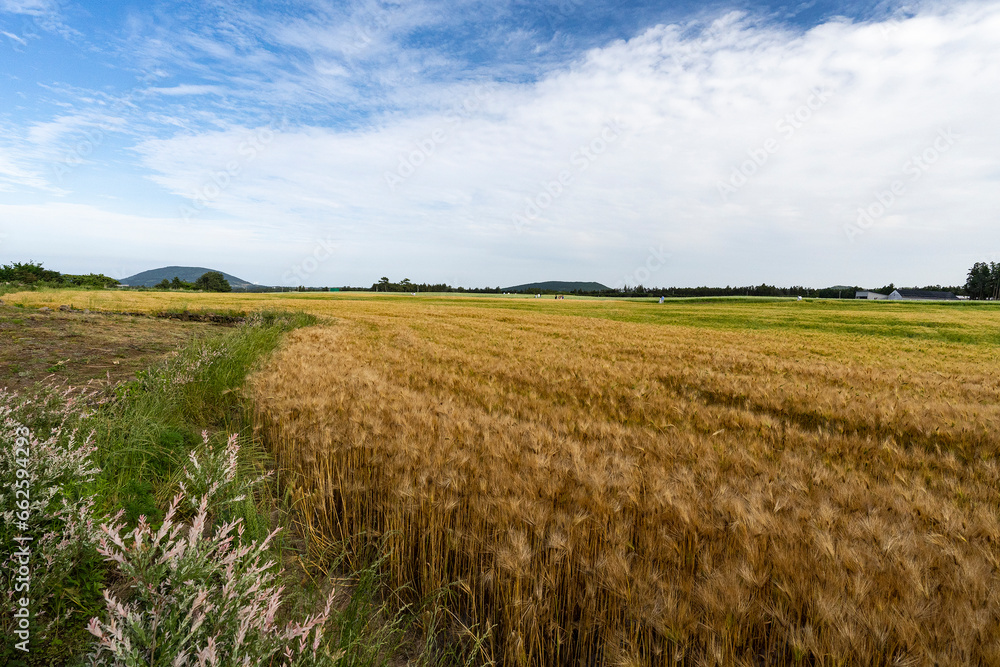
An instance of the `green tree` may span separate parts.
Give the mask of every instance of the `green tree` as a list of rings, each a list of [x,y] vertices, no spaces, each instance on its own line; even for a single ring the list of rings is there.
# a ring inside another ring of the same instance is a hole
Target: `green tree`
[[[971,298],[979,300],[995,298],[1000,277],[1000,263],[975,262],[968,272],[965,288]]]
[[[194,284],[196,289],[212,292],[231,292],[231,286],[220,272],[207,272],[198,278]]]
[[[165,277],[161,282],[156,285],[155,287],[159,289],[168,289],[171,287],[171,283]]]
[[[18,282],[28,284],[33,284],[39,282],[45,282],[58,284],[62,282],[62,277],[59,272],[44,269],[41,263],[36,263],[30,261],[26,263],[15,262],[9,265],[3,265],[0,269],[0,280],[8,282]]]
[[[109,277],[102,274],[92,274],[80,275],[62,274],[62,279],[64,283],[76,286],[80,286],[90,288],[105,288],[120,284],[118,280]]]
[[[176,289],[183,289],[187,285],[176,276],[174,276],[170,284],[171,288]]]

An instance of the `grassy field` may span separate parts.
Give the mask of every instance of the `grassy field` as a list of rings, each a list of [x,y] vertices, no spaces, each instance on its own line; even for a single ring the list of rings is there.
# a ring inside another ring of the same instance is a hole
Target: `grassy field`
[[[417,597],[449,584],[456,628],[491,629],[489,650],[503,664],[1000,664],[1000,352],[1000,310],[992,304],[939,304],[766,300],[635,301],[344,294],[213,295],[95,292],[86,294],[88,308],[135,311],[295,308],[322,316],[325,323],[292,332],[266,369],[251,380],[258,421],[313,535],[345,543],[358,554],[381,542],[392,583],[410,585]],[[7,295],[8,303],[55,307],[82,293],[39,292]]]

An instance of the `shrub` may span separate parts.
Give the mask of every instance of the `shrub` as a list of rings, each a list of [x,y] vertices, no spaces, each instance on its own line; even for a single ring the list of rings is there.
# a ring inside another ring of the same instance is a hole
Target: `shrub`
[[[13,631],[20,628],[14,615],[20,597],[30,600],[28,625],[32,655],[47,655],[50,660],[68,657],[81,638],[72,631],[81,625],[79,617],[96,609],[103,570],[96,548],[91,490],[98,470],[91,462],[93,435],[80,436],[87,414],[80,408],[87,395],[76,392],[47,389],[38,398],[21,398],[12,392],[0,391],[0,524],[0,543],[10,548],[0,570],[0,580],[6,593],[0,613],[0,628],[11,641],[0,648],[0,662],[6,663],[26,654],[13,646],[21,640]],[[17,574],[26,559],[29,581]]]
[[[180,482],[181,493],[188,499],[193,510],[200,510],[200,499],[209,496],[213,498],[211,510],[215,513],[213,517],[229,517],[231,506],[244,500],[251,495],[252,490],[267,478],[270,472],[251,481],[247,481],[238,475],[239,465],[239,447],[236,433],[230,436],[224,449],[210,447],[208,432],[202,431],[203,445],[199,454],[193,451],[189,454],[190,465],[185,466],[183,472],[185,479]]]
[[[230,292],[232,288],[221,272],[207,272],[198,278],[194,283],[195,288],[211,292]]]
[[[30,284],[38,282],[45,282],[60,283],[60,272],[44,269],[42,264],[30,261],[26,263],[14,262],[12,264],[0,266],[0,280]]]
[[[116,566],[128,583],[133,597],[123,602],[105,590],[106,618],[93,618],[88,628],[99,642],[88,658],[91,665],[127,666],[155,664],[213,666],[276,664],[293,666],[332,664],[336,658],[323,650],[323,628],[331,614],[332,591],[322,612],[281,626],[277,621],[283,590],[277,583],[279,573],[267,553],[277,529],[261,541],[244,540],[242,518],[212,526],[212,516],[250,490],[248,484],[237,481],[236,458],[239,447],[232,437],[223,452],[208,450],[200,459],[193,453],[183,492],[174,497],[159,529],[155,532],[143,516],[136,527],[127,533],[120,513],[102,528],[99,552]],[[189,526],[179,520],[177,510],[186,499],[198,508]]]

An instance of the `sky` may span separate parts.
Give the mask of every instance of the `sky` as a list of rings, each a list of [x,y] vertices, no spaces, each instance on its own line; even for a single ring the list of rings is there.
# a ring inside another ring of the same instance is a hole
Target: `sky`
[[[542,0],[187,2],[0,0],[0,263],[34,260],[65,273],[102,273],[118,278],[165,265],[205,266],[267,285],[369,285],[381,278],[468,286],[505,286],[544,280],[598,281],[610,286],[784,285],[957,285],[975,261],[1000,261],[1000,2],[641,2]]]

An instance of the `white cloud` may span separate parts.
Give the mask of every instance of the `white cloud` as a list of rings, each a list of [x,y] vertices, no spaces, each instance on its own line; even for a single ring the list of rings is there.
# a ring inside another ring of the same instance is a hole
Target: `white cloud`
[[[93,111],[80,111],[59,115],[49,121],[37,121],[21,127],[8,124],[0,127],[0,191],[20,193],[44,193],[48,196],[65,196],[70,193],[63,189],[62,177],[83,165],[91,163],[94,155],[107,143],[112,132],[122,130],[123,119]]]
[[[0,0],[0,14],[12,14],[30,17],[38,26],[47,31],[59,34],[70,39],[80,37],[80,33],[69,27],[64,23],[59,0]],[[8,37],[20,41],[22,40],[6,33]]]
[[[57,13],[58,9],[58,3],[52,0],[0,0],[0,11],[8,13],[29,15],[34,16],[42,16]]]
[[[99,207],[76,204],[51,203],[39,205],[0,205],[0,238],[6,238],[0,249],[3,257],[16,259],[29,257],[65,272],[101,272],[120,278],[160,265],[166,256],[183,265],[209,266],[230,272],[248,280],[263,279],[262,271],[246,264],[244,258],[268,255],[278,263],[274,271],[300,258],[302,245],[293,239],[274,238],[254,230],[252,225],[239,225],[208,219],[186,222],[168,217],[145,216],[111,212]],[[87,256],[81,256],[81,247],[91,248]]]
[[[416,279],[454,278],[469,285],[571,276],[613,282],[644,262],[650,247],[664,246],[674,259],[648,282],[664,284],[759,282],[795,283],[960,281],[972,255],[967,238],[1000,247],[1000,231],[995,229],[1000,143],[993,112],[1000,102],[1000,4],[963,4],[882,25],[833,21],[800,35],[733,12],[694,33],[679,26],[654,26],[633,39],[610,44],[532,85],[498,85],[477,110],[459,121],[446,109],[413,117],[391,116],[365,129],[345,131],[316,127],[287,128],[250,157],[244,146],[254,127],[144,141],[138,148],[157,183],[191,200],[200,192],[205,216],[226,215],[317,238],[332,231],[367,258],[329,266],[330,276],[361,282],[392,267]],[[851,242],[844,230],[879,193],[899,179],[907,186],[888,211]],[[950,130],[960,137],[915,179],[906,173],[908,161],[932,147],[939,132]],[[584,171],[580,147],[599,142],[603,125],[615,118],[626,128]],[[719,187],[766,146],[774,148],[746,182],[722,198]],[[385,180],[410,155],[421,164],[392,191]],[[204,197],[205,186],[229,164],[238,170],[216,196]],[[529,209],[531,199],[542,213],[518,234],[512,217]],[[566,170],[573,179],[550,204],[544,190]],[[456,101],[475,99],[473,87],[446,86]]]
[[[171,96],[203,95],[210,94],[220,94],[223,90],[221,87],[212,85],[199,85],[184,84],[168,87],[149,87],[145,92],[158,95]]]
[[[48,189],[48,183],[44,176],[20,164],[17,157],[0,149],[0,191],[11,192],[18,188],[26,186],[34,188]]]
[[[22,45],[23,46],[27,46],[27,41],[15,34],[5,31],[0,31],[0,33],[12,40]]]

